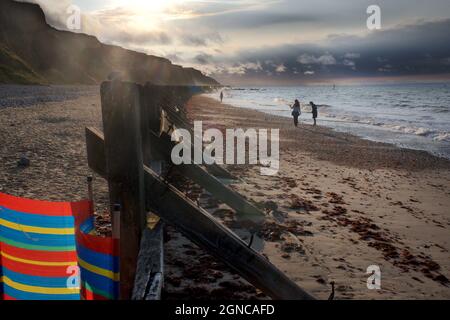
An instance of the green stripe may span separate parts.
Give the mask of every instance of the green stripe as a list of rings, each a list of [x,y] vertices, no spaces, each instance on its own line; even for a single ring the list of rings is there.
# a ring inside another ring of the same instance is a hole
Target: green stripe
[[[57,251],[65,252],[74,251],[76,250],[76,246],[56,246],[52,247],[48,246],[43,246],[26,244],[7,239],[0,236],[0,242],[3,242],[11,246],[23,249],[33,250],[46,251],[54,252]]]
[[[85,288],[97,295],[103,296],[104,297],[110,300],[114,300],[114,299],[113,295],[105,291],[101,290],[98,289],[94,287],[87,283],[87,282],[84,281],[82,282]]]

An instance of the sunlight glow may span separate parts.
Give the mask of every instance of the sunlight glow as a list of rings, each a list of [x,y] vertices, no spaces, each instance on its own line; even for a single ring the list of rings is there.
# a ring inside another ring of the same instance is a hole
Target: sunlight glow
[[[138,30],[159,30],[163,21],[172,19],[172,13],[176,4],[182,2],[178,0],[113,0],[109,2],[109,7],[113,10],[123,10],[122,22],[127,23],[130,28]]]
[[[110,3],[110,7],[121,8],[128,11],[128,24],[134,28],[151,30],[159,29],[164,22],[165,21],[181,19],[189,19],[194,17],[193,11],[189,10],[187,4],[197,1],[197,0],[149,0],[114,0]]]
[[[129,8],[134,11],[138,12],[159,13],[163,12],[177,1],[175,0],[118,0],[113,4],[115,5]]]

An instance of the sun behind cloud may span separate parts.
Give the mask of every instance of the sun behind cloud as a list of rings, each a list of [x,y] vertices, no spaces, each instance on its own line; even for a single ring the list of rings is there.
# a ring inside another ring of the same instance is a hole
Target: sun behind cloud
[[[157,13],[162,12],[166,9],[178,1],[170,0],[149,0],[151,1],[145,0],[118,0],[113,2],[113,5],[118,6],[125,6],[130,9],[134,10],[138,12],[152,12]]]

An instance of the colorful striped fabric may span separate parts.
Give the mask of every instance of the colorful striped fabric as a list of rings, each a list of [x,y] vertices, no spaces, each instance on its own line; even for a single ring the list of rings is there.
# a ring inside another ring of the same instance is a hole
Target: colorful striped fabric
[[[119,277],[118,258],[114,251],[117,246],[113,239],[99,237],[92,234],[94,230],[92,211],[92,203],[88,201],[69,203],[58,203],[18,198],[0,193],[0,299],[35,300],[79,300],[116,299],[118,295],[118,285]]]
[[[110,238],[102,238],[91,234],[94,229],[93,216],[89,214],[84,216],[79,215],[76,219],[77,227],[76,235],[77,243],[78,264],[81,272],[81,286],[83,298],[87,300],[112,300],[118,298],[119,290],[119,259],[117,254],[113,254],[118,246],[117,240]]]

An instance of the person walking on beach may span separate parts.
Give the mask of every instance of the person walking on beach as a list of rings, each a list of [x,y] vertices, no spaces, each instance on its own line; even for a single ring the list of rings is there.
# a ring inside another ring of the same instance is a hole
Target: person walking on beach
[[[314,122],[314,126],[316,126],[316,120],[318,116],[318,106],[311,101],[310,103],[312,110],[312,115]]]
[[[293,109],[292,114],[292,115],[294,119],[294,124],[297,128],[298,126],[298,121],[299,117],[301,114],[301,109],[299,100],[296,99],[293,106],[291,106],[291,109]]]
[[[221,104],[223,101],[224,95],[222,90],[220,94],[220,98]]]

